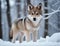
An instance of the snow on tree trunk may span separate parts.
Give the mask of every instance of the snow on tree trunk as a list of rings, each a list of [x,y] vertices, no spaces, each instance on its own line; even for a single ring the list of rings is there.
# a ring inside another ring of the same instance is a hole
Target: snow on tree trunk
[[[6,13],[6,2],[3,0],[2,1],[2,36],[3,40],[7,40],[5,41],[9,40],[9,30],[7,18]]]
[[[20,4],[21,0],[16,0],[16,4],[17,12],[17,17],[20,18],[20,8],[21,10],[20,6],[21,8]]]
[[[10,9],[11,20],[12,24],[13,22],[17,17],[17,11],[16,4],[15,0],[11,0],[13,1],[10,0]],[[12,3],[11,4],[11,2],[12,2]]]
[[[11,28],[11,21],[10,10],[10,5],[9,0],[6,0],[6,4],[7,8],[6,10],[7,18],[9,28]]]
[[[2,32],[3,40],[9,40],[9,30],[8,26],[6,13],[3,13],[2,11]]]

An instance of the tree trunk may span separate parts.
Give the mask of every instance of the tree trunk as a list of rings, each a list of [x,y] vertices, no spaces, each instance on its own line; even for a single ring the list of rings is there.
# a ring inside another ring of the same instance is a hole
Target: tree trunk
[[[16,0],[16,3],[17,7],[16,5],[17,9],[17,15],[19,19],[20,15],[20,0]]]
[[[27,4],[28,4],[32,3],[30,1],[32,0],[27,0]]]
[[[24,0],[24,16],[28,15],[27,14],[27,3],[26,5],[27,1],[28,0]]]
[[[9,0],[6,0],[7,4],[7,8],[6,12],[7,16],[7,20],[9,29],[8,34],[9,36],[7,37],[10,37],[9,32],[10,34],[11,24],[11,20],[10,11],[10,7]]]
[[[2,29],[1,18],[2,20],[1,15],[1,0],[0,1],[0,38],[2,38]]]
[[[44,37],[45,39],[48,34],[48,19],[46,19],[45,22],[45,29],[44,33]],[[48,8],[46,7],[48,7],[48,0],[44,0],[44,7]],[[45,12],[43,13],[48,13],[48,9],[45,9],[44,10]],[[44,16],[47,17],[49,15]]]
[[[10,29],[11,27],[11,21],[10,10],[9,0],[6,0],[7,4],[7,10],[6,11],[7,15],[8,25]]]

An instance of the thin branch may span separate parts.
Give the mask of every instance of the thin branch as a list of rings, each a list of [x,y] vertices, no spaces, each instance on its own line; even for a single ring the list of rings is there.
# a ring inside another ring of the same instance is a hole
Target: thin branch
[[[53,11],[56,11],[50,7],[47,8],[50,9]]]
[[[52,11],[56,11],[55,10],[51,8]]]
[[[55,28],[55,29],[60,30],[59,28],[52,23],[49,22],[49,26],[50,25]]]
[[[58,5],[56,4],[60,3],[60,1],[56,2],[56,3],[51,6],[53,6]]]
[[[49,16],[45,18],[44,16],[43,19],[48,19],[54,14],[58,12],[60,12],[60,10],[57,10],[51,13],[43,14],[45,15],[49,15]]]
[[[51,13],[43,14],[46,15],[51,15],[60,11],[60,10],[57,10]]]
[[[59,6],[58,11],[60,8]]]

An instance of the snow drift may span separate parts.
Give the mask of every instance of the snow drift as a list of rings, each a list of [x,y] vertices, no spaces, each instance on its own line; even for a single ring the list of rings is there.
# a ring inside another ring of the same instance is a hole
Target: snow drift
[[[56,33],[54,34],[50,37],[48,36],[45,38],[40,37],[39,41],[38,39],[37,42],[33,42],[33,41],[28,42],[24,41],[23,43],[20,43],[17,41],[14,43],[8,41],[4,41],[0,39],[0,46],[60,46],[60,33]]]

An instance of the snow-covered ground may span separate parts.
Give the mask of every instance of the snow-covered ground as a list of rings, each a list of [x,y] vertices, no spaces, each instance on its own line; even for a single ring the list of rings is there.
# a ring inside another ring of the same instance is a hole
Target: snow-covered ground
[[[45,38],[40,37],[39,41],[38,39],[37,42],[31,42],[33,41],[28,42],[24,41],[23,43],[19,43],[17,40],[15,43],[12,43],[8,41],[4,41],[0,39],[0,46],[60,46],[60,33],[56,33],[54,34],[50,37],[48,36]]]

